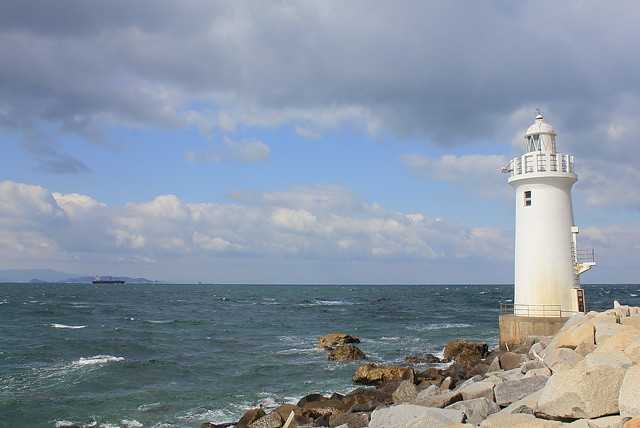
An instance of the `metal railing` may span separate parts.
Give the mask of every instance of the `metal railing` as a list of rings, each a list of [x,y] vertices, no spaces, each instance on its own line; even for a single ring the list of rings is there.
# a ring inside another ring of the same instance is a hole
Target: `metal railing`
[[[508,303],[500,303],[500,315],[513,315],[527,317],[569,317],[577,313],[577,311],[563,311],[560,305],[532,305]],[[596,307],[595,303],[585,303],[585,312],[595,311]]]
[[[576,256],[576,262],[579,263],[592,263],[595,261],[594,254],[594,249],[592,248],[585,248],[581,249],[577,249]]]
[[[555,153],[530,152],[511,160],[509,166],[502,169],[503,172],[510,172],[512,176],[531,173],[542,172],[551,172],[574,173],[574,157],[570,155],[566,155]]]

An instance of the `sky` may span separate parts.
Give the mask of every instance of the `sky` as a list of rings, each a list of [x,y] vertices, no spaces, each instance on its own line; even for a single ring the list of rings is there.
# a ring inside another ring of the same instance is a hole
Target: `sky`
[[[578,182],[573,186],[573,207],[580,248],[594,248],[597,266],[581,276],[582,283],[640,283],[636,267],[640,254],[640,25],[639,1],[387,1],[378,0],[256,1],[59,1],[1,0],[0,27],[0,269],[53,269],[81,274],[141,277],[171,282],[242,283],[385,284],[513,283],[515,196],[500,168],[525,152],[524,134],[540,110],[555,130],[558,152],[574,155]]]

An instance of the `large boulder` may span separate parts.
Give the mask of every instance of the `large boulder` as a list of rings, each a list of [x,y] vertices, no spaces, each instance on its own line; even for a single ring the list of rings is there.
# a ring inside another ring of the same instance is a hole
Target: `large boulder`
[[[522,413],[505,414],[497,413],[490,416],[479,424],[479,427],[484,428],[502,428],[522,425],[523,426],[538,426],[532,424],[538,421],[536,417],[530,414]],[[532,425],[524,425],[528,423]]]
[[[360,428],[367,427],[369,423],[369,415],[365,413],[338,413],[330,416],[329,419],[329,427],[334,428],[346,424],[350,428]]]
[[[640,332],[635,328],[630,328],[625,326],[626,330],[605,339],[598,345],[594,352],[597,353],[619,350],[617,351],[623,351],[632,344],[640,342]]]
[[[436,395],[432,395],[427,397],[422,398],[418,398],[413,402],[418,405],[428,407],[443,408],[449,406],[449,405],[462,400],[462,396],[460,392],[454,391],[447,391]]]
[[[248,426],[257,420],[265,416],[266,412],[261,408],[256,408],[246,411],[245,413],[236,424],[237,427],[246,427]]]
[[[398,404],[415,400],[419,393],[418,389],[413,382],[406,380],[400,383],[396,389],[392,394],[392,397],[394,404]]]
[[[318,339],[318,347],[325,349],[329,349],[337,345],[343,345],[353,343],[360,343],[359,338],[345,333],[332,333],[323,336]]]
[[[284,421],[279,413],[274,411],[268,414],[249,424],[249,428],[278,428],[282,426]]]
[[[558,371],[569,369],[573,367],[580,362],[583,361],[583,357],[574,350],[566,348],[558,348],[549,350],[545,353],[544,362],[554,373]]]
[[[454,361],[460,364],[475,364],[487,356],[488,352],[488,346],[486,343],[470,342],[463,340],[451,340],[445,347],[443,358],[444,361]]]
[[[640,366],[636,365],[627,370],[623,379],[619,394],[619,407],[620,415],[624,417],[640,417]]]
[[[502,407],[506,407],[512,403],[522,399],[543,388],[546,384],[548,380],[545,376],[535,376],[534,377],[526,378],[519,380],[507,381],[496,384],[494,388],[495,402]]]
[[[451,425],[462,423],[464,419],[464,412],[453,409],[442,409],[426,407],[405,403],[399,405],[385,408],[377,409],[372,413],[369,428],[420,428],[424,427],[435,428],[440,428]]]
[[[353,382],[369,385],[379,385],[387,381],[396,381],[409,380],[414,383],[415,375],[414,370],[408,366],[404,367],[398,366],[379,366],[374,363],[361,364],[357,369],[352,379]]]
[[[593,324],[589,323],[581,323],[583,324],[573,325],[563,330],[563,334],[559,334],[553,341],[552,339],[551,348],[570,348],[574,349],[582,343],[595,344],[595,328]]]
[[[497,382],[488,380],[484,380],[463,387],[459,389],[459,393],[460,392],[464,400],[470,400],[484,397],[489,400],[494,400],[494,387]]]
[[[581,419],[590,418],[595,418],[606,415],[618,413],[618,397],[625,372],[623,368],[605,364],[589,365],[582,363],[571,369],[555,372],[549,379],[538,402],[539,411],[553,418]]]
[[[355,345],[348,344],[339,346],[332,350],[328,357],[328,360],[333,361],[363,360],[367,358],[363,351],[362,351]]]
[[[430,353],[415,353],[405,357],[405,361],[414,364],[423,364],[440,363],[440,358]]]
[[[511,352],[504,352],[498,356],[499,360],[500,366],[503,370],[510,370],[519,367],[530,359],[524,354]]]
[[[500,407],[494,402],[483,397],[475,399],[457,402],[447,407],[447,409],[455,409],[463,411],[466,416],[466,422],[474,424],[478,424],[490,415],[499,411]]]

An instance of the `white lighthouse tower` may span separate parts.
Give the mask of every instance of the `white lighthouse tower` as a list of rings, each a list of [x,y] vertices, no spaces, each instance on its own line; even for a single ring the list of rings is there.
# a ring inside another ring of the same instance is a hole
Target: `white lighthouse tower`
[[[502,171],[511,173],[508,183],[515,189],[516,197],[515,270],[515,289],[512,315],[519,317],[565,318],[576,312],[584,311],[584,294],[580,286],[579,275],[594,265],[593,250],[578,251],[577,244],[578,229],[574,224],[571,189],[578,179],[575,173],[573,156],[558,153],[556,149],[555,132],[539,112],[534,124],[529,127],[525,135],[526,151],[522,156],[511,160],[509,167]]]

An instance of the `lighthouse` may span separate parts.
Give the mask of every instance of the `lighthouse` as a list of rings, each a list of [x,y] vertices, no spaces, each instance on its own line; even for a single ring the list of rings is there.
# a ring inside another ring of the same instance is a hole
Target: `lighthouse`
[[[503,172],[511,173],[508,182],[515,190],[515,276],[513,305],[509,310],[501,312],[501,343],[503,336],[503,315],[510,315],[519,324],[508,328],[525,331],[506,334],[516,336],[512,341],[516,342],[523,334],[554,334],[553,330],[571,315],[585,310],[585,298],[578,276],[594,266],[593,250],[579,250],[577,244],[578,227],[574,224],[571,189],[578,179],[574,169],[575,164],[573,155],[557,153],[556,134],[552,126],[547,123],[539,110],[535,121],[527,130],[525,136],[525,152],[522,156],[514,158]]]

